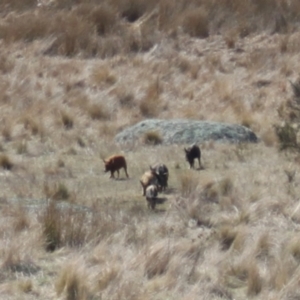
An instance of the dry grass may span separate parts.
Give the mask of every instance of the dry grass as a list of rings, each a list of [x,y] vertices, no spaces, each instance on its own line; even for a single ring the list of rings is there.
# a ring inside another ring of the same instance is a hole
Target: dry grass
[[[196,190],[199,183],[199,180],[195,173],[192,171],[186,171],[179,175],[180,191],[182,195],[182,196],[187,197],[192,195]]]
[[[300,292],[298,285],[300,255],[297,228],[300,222],[299,193],[299,99],[298,73],[299,63],[299,1],[247,1],[157,1],[127,0],[101,1],[63,1],[2,0],[0,4],[0,115],[2,122],[0,148],[0,299],[179,299],[298,299]],[[164,145],[159,128],[145,134],[144,139],[121,145],[115,143],[114,135],[124,128],[146,118],[176,119],[182,117],[242,124],[254,130],[262,142],[254,145],[242,144],[234,145],[200,141],[205,169],[189,171],[182,145]],[[161,203],[155,212],[148,210],[146,201],[140,194],[139,177],[156,162],[165,163],[169,169],[168,188],[160,196]],[[125,154],[130,176],[128,180],[110,180],[103,170],[102,155]]]
[[[12,170],[13,166],[14,168],[14,163],[13,163],[8,155],[4,154],[0,155],[0,165],[3,169],[8,170]]]
[[[156,131],[149,131],[145,133],[143,138],[143,142],[148,145],[158,145],[162,143],[163,142],[163,138],[162,138],[160,133]]]

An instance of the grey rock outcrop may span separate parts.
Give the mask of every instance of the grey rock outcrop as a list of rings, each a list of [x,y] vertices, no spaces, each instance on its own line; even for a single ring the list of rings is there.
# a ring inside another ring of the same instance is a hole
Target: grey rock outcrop
[[[254,132],[247,127],[235,124],[220,123],[216,122],[181,119],[164,120],[156,119],[149,119],[140,122],[132,126],[125,129],[116,135],[115,139],[117,143],[121,144],[135,141],[142,137],[146,133],[150,131],[157,131],[163,139],[162,144],[182,144],[201,143],[205,141],[211,140],[223,142],[229,142],[233,143],[248,142],[257,143],[258,139]]]

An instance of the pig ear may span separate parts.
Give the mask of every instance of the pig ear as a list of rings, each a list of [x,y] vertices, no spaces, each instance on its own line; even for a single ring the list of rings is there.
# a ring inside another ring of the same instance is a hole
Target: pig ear
[[[185,147],[184,150],[185,152],[189,152],[188,151]]]
[[[102,159],[104,163],[108,162],[104,159]]]

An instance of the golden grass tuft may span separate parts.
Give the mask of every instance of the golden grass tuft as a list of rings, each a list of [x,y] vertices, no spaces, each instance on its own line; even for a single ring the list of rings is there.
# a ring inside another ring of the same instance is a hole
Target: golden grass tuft
[[[254,260],[249,263],[248,271],[247,290],[247,295],[253,297],[253,296],[257,296],[262,290],[263,286],[263,282],[261,277],[259,273],[259,269],[257,265]]]
[[[90,74],[91,80],[94,84],[99,85],[103,83],[106,84],[110,85],[114,85],[116,83],[117,79],[115,75],[113,73],[108,66],[103,65],[93,69],[91,75]]]
[[[33,290],[33,283],[31,279],[21,279],[18,283],[18,289],[24,293],[26,293],[27,294],[32,292]]]
[[[59,276],[55,284],[55,290],[56,288],[57,297],[64,293],[65,295],[65,299],[69,300],[73,300],[90,299],[91,295],[89,295],[89,291],[87,282],[88,278],[86,273],[84,269],[84,262],[80,262],[70,263],[63,268],[59,274]]]
[[[97,285],[97,290],[101,291],[105,290],[108,286],[110,284],[116,279],[120,272],[120,266],[116,264],[113,265],[104,269],[99,276],[97,282],[96,287]]]
[[[189,170],[186,170],[180,174],[178,180],[179,180],[180,188],[180,192],[183,197],[187,197],[193,194],[196,190],[198,186],[199,182],[199,180],[193,171]]]
[[[107,108],[106,110],[102,104],[91,104],[87,109],[88,113],[93,120],[106,120],[110,118],[110,114],[108,113]]]
[[[228,264],[230,265],[224,270],[224,276],[223,280],[224,280],[227,287],[235,289],[236,288],[240,288],[245,287],[247,283],[248,273],[248,266],[246,262],[235,262],[235,263]]]
[[[227,201],[224,199],[223,203],[222,201],[222,197],[227,198],[232,196],[234,190],[234,186],[231,178],[230,177],[226,177],[217,182],[213,181],[208,181],[203,187],[202,195],[209,201],[218,202],[219,202],[223,205]],[[230,203],[230,199],[228,199],[229,201]]]
[[[262,232],[258,239],[254,250],[257,258],[265,259],[266,258],[270,256],[270,249],[272,249],[272,245],[270,237],[267,231],[263,233]]]
[[[162,143],[163,141],[163,139],[161,135],[158,131],[149,131],[144,134],[143,139],[144,144],[151,145],[158,145]]]
[[[69,130],[73,128],[74,124],[74,120],[73,116],[69,113],[68,113],[65,111],[61,111],[61,117],[62,125],[63,125],[65,129]]]
[[[157,248],[153,249],[146,259],[145,264],[145,273],[148,279],[150,279],[156,276],[159,276],[165,273],[167,270],[171,256],[170,249],[164,248],[157,246]]]
[[[153,117],[157,116],[160,110],[160,95],[162,91],[161,86],[159,79],[158,77],[157,79],[148,85],[145,95],[141,100],[139,104],[139,108],[142,115],[146,117]]]

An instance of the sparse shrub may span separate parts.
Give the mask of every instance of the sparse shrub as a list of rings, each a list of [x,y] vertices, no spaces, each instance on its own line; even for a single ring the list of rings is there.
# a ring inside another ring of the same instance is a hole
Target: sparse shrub
[[[295,129],[290,123],[286,122],[285,122],[283,126],[275,126],[275,131],[277,135],[280,145],[280,150],[283,150],[289,148],[298,148],[297,137],[296,131]]]
[[[6,154],[2,154],[1,156],[0,154],[0,165],[3,169],[8,170],[12,170],[12,169],[14,165],[11,160]]]
[[[157,145],[162,143],[163,141],[163,139],[161,135],[158,131],[149,131],[144,134],[143,141],[145,144],[152,145]]]

